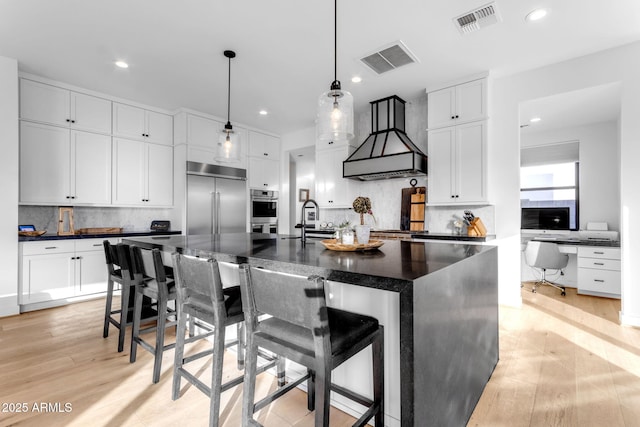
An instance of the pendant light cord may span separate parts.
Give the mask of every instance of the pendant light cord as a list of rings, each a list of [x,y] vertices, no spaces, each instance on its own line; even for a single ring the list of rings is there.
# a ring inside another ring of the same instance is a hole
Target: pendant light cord
[[[337,0],[334,0],[334,81],[337,81]]]
[[[228,62],[228,124],[230,124],[230,89],[231,79],[230,75],[231,63],[231,58],[229,55]]]

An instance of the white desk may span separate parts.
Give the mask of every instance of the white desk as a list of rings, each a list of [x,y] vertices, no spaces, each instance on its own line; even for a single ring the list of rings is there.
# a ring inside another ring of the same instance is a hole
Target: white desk
[[[569,263],[562,273],[558,272],[555,276],[551,274],[548,280],[570,287],[577,288],[579,294],[583,294],[615,298],[620,298],[621,288],[621,275],[620,271],[621,255],[619,244],[614,242],[610,245],[595,244],[591,245],[587,242],[574,239],[559,239],[555,240],[547,239],[535,239],[557,244],[561,253],[569,254]],[[539,272],[526,264],[524,256],[524,250],[529,239],[522,239],[521,281],[537,280],[540,276]]]

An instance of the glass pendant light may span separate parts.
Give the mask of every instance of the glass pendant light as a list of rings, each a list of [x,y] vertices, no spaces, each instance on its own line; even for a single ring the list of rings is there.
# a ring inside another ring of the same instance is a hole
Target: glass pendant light
[[[238,162],[240,159],[240,135],[234,131],[230,121],[230,100],[231,70],[231,59],[236,57],[235,51],[225,50],[223,55],[228,58],[229,62],[228,85],[228,102],[227,121],[220,135],[215,160],[219,162]]]
[[[342,90],[340,82],[337,78],[337,0],[334,1],[334,80],[331,84],[329,91],[323,93],[319,98],[318,103],[316,123],[316,135],[319,142],[341,142],[350,140],[354,137],[353,128],[353,97],[349,92]]]

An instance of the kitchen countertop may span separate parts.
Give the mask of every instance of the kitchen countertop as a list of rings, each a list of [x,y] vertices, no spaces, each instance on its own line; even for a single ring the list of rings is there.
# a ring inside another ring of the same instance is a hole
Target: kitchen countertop
[[[172,235],[177,235],[182,234],[180,230],[159,231],[141,230],[137,231],[133,230],[131,231],[125,231],[121,233],[86,234],[65,235],[61,236],[54,234],[45,234],[41,236],[30,237],[24,236],[19,236],[19,242],[43,241],[50,240],[86,239],[93,238],[105,238],[124,237],[147,236]]]
[[[385,325],[385,336],[398,344],[386,350],[394,353],[385,356],[385,369],[393,369],[389,384],[398,381],[400,393],[393,416],[401,426],[420,426],[428,419],[432,425],[466,425],[498,360],[498,291],[497,248],[493,246],[441,242],[437,243],[403,240],[388,240],[377,250],[361,252],[341,252],[328,250],[317,240],[309,240],[305,245],[293,236],[253,233],[137,237],[125,238],[125,243],[172,252],[204,256],[215,254],[220,261],[238,264],[243,263],[299,275],[317,274],[329,280],[352,286],[351,296],[371,299],[375,310],[389,310],[391,323]],[[388,299],[389,307],[378,300],[372,288],[392,292],[398,296]]]
[[[383,246],[376,250],[360,252],[344,252],[328,250],[319,240],[308,240],[304,248],[299,239],[280,235],[256,233],[233,233],[233,234],[145,237],[130,240],[129,243],[150,247],[156,247],[166,251],[183,253],[203,256],[211,253],[222,254],[224,261],[239,264],[259,259],[261,267],[272,268],[277,264],[285,263],[298,274],[310,275],[316,274],[331,280],[366,285],[375,282],[373,287],[397,291],[399,286],[413,286],[413,281],[486,250],[484,246],[458,245],[431,245],[427,243],[398,240],[385,241]]]

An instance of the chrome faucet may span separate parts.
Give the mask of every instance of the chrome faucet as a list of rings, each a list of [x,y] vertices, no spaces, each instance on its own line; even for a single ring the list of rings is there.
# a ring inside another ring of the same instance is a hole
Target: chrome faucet
[[[319,207],[316,201],[312,199],[307,199],[303,204],[301,210],[301,239],[303,246],[306,242],[306,230],[305,209],[307,205],[307,204],[311,203],[315,205],[316,217],[315,215],[316,220],[319,219]]]

